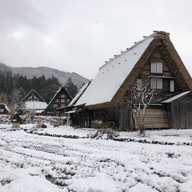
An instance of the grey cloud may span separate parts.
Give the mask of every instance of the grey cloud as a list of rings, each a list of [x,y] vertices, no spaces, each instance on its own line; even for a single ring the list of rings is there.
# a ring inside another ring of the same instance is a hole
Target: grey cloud
[[[96,0],[53,0],[0,0],[0,62],[14,66],[31,66],[35,67],[42,66],[57,68],[64,71],[73,71],[92,79],[96,74],[100,66],[107,60],[115,54],[133,45],[134,41],[141,40],[143,35],[150,35],[153,30],[164,30],[171,33],[171,39],[182,59],[192,74],[191,59],[192,44],[188,43],[192,41],[192,24],[190,20],[191,16],[192,4],[191,0],[179,1],[181,0],[162,0],[158,1],[150,0],[104,0],[100,1]]]

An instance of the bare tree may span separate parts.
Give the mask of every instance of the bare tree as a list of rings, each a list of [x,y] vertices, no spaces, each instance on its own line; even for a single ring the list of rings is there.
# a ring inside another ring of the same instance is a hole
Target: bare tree
[[[126,94],[126,98],[125,99],[127,104],[128,104],[132,111],[132,115],[134,120],[134,126],[139,130],[140,134],[144,134],[145,128],[144,124],[145,120],[146,110],[151,103],[151,102],[154,97],[154,90],[151,86],[150,82],[150,78],[147,78],[143,79],[137,79],[135,83],[133,85],[130,92],[129,93],[129,98]]]
[[[21,112],[24,110],[25,110],[25,101],[24,103],[23,99],[26,93],[25,92],[23,88],[21,87],[18,89],[14,89],[12,92],[12,99],[11,97],[12,101],[12,105],[15,106],[15,110]]]

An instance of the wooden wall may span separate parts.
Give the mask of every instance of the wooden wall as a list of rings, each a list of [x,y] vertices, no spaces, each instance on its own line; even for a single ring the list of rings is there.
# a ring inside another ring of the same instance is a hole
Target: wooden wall
[[[170,127],[167,115],[167,113],[164,109],[160,108],[155,108],[157,109],[146,109],[145,119],[144,126],[147,129],[166,128],[169,128]],[[136,124],[136,130],[138,127],[136,122]],[[135,122],[137,121],[135,117],[134,118]]]
[[[157,103],[168,98],[177,94],[183,91],[182,87],[179,86],[177,82],[177,80],[165,61],[162,56],[158,49],[157,47],[153,52],[150,58],[147,62],[143,67],[140,72],[138,78],[142,78],[147,76],[151,77],[150,66],[151,61],[162,61],[163,65],[163,73],[156,76],[162,76],[163,82],[163,88],[161,89],[157,89],[155,90],[155,94],[154,98],[153,103]],[[171,92],[170,89],[170,80],[174,80],[175,85],[174,88],[175,89],[174,92]]]
[[[170,120],[171,128],[181,129],[188,128],[192,128],[192,92],[181,98],[174,101],[173,102],[166,105],[167,109],[169,112],[169,116]]]

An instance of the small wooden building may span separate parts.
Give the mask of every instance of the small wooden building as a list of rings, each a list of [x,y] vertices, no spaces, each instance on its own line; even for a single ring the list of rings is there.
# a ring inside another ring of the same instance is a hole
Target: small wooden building
[[[170,127],[173,128],[181,129],[184,128],[192,128],[192,92],[190,91],[185,91],[187,92],[183,92],[162,102],[162,104],[164,104],[165,105],[169,121]]]
[[[16,115],[15,113],[11,119],[12,124],[12,128],[20,128],[20,125],[22,121],[19,115],[16,113]]]
[[[125,102],[125,97],[129,98],[131,94],[131,90],[136,81],[143,84],[143,79],[150,79],[149,83],[151,88],[155,90],[155,95],[146,113],[145,124],[145,128],[163,128],[178,127],[176,124],[170,123],[170,113],[176,113],[176,106],[174,110],[168,110],[162,102],[184,92],[192,90],[192,81],[191,77],[178,54],[170,39],[169,33],[162,31],[154,31],[153,33],[124,51],[120,54],[111,59],[102,66],[94,79],[73,105],[71,111],[72,123],[80,126],[95,127],[95,125],[100,123],[107,124],[110,122],[118,129],[123,130],[132,130],[135,128],[132,110]],[[181,128],[188,128],[192,126],[191,121],[190,125],[182,124]],[[182,105],[177,102],[173,102],[173,105]],[[190,112],[186,110],[187,114],[189,116]],[[183,106],[179,108],[183,111]],[[172,114],[172,118],[177,115]]]
[[[49,115],[64,115],[64,108],[71,102],[72,98],[71,94],[69,93],[67,89],[64,88],[66,87],[60,87],[53,97],[52,99],[47,106],[45,110],[45,113]]]
[[[10,113],[10,111],[8,107],[5,103],[0,103],[0,114],[5,114],[6,115]]]
[[[29,112],[35,114],[42,114],[42,113],[45,109],[47,106],[47,104],[42,97],[38,94],[36,90],[32,89],[24,98],[23,100],[25,103],[25,112]]]

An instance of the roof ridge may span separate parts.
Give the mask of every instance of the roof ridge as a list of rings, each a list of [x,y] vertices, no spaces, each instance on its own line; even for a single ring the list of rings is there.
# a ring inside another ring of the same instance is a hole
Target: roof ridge
[[[144,36],[144,39],[141,40],[137,42],[134,42],[134,46],[133,44],[132,46],[128,48],[127,47],[125,51],[121,51],[121,53],[117,55],[113,55],[115,56],[113,58],[109,58],[109,61],[105,61],[105,65],[104,63],[100,68],[99,66],[99,71],[109,64],[110,62],[122,55],[132,50],[143,42],[147,40],[145,39],[147,39],[153,36],[155,34],[152,34],[148,36]]]
[[[31,89],[25,96],[23,99],[23,100],[27,100],[26,99],[33,91],[36,95],[37,93],[37,95],[40,99],[41,100],[44,102],[45,102],[43,98],[41,96],[35,89]]]
[[[137,42],[133,42],[135,43],[130,47],[128,49],[127,47],[125,51],[121,51],[121,53],[116,55],[115,54],[113,58],[109,58],[109,61],[105,61],[105,65],[104,63],[100,68],[99,66],[99,71],[105,67],[107,65],[113,60],[125,53],[133,49],[143,42],[147,39],[151,37],[158,37],[163,38],[161,37],[168,38],[169,38],[170,33],[163,31],[154,30],[152,34],[148,36],[143,36],[144,39],[141,40]]]

